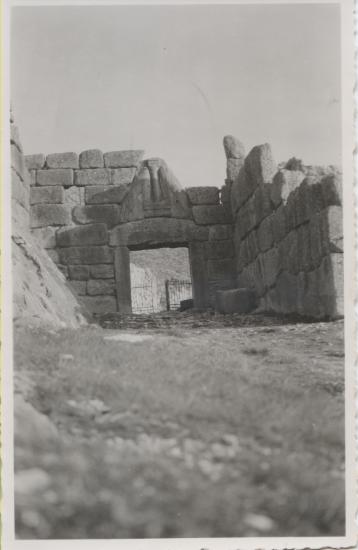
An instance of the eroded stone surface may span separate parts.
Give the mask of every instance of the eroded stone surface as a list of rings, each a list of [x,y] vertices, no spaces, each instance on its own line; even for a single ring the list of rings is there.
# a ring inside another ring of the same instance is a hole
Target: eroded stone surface
[[[104,162],[103,153],[98,149],[87,150],[82,152],[79,156],[79,168],[100,168],[104,166]]]
[[[78,156],[75,152],[65,152],[63,153],[56,153],[47,155],[46,160],[46,167],[56,169],[59,168],[78,168],[79,165]]]
[[[105,166],[110,168],[127,167],[137,167],[142,159],[144,154],[144,150],[127,150],[121,151],[108,152],[104,154],[104,160]]]

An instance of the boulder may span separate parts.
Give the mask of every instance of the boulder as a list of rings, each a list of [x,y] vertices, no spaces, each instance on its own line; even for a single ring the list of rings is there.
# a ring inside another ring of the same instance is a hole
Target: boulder
[[[223,138],[223,143],[226,156],[227,159],[233,158],[234,159],[239,159],[243,160],[245,157],[245,150],[243,145],[238,139],[231,135],[228,135]]]

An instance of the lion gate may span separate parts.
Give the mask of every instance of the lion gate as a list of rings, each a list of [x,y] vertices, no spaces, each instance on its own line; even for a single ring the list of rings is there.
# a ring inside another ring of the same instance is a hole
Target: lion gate
[[[269,144],[255,146],[246,157],[242,144],[230,135],[224,139],[227,177],[223,187],[195,187],[183,189],[164,161],[158,158],[142,160],[144,151],[119,151],[102,154],[99,150],[84,151],[79,155],[71,153],[26,156],[25,163],[31,175],[30,214],[32,232],[66,276],[73,288],[91,312],[98,313],[131,313],[130,251],[166,247],[188,247],[195,309],[216,306],[223,311],[238,311],[243,289],[254,297],[259,310],[306,315],[317,318],[343,316],[343,264],[342,185],[339,171],[308,171],[297,166],[276,167]]]

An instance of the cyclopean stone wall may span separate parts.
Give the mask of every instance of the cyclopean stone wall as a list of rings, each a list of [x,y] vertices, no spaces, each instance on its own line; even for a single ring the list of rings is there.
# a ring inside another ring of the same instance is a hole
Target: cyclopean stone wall
[[[284,313],[295,313],[319,318],[343,316],[343,239],[342,216],[342,186],[341,177],[335,173],[322,176],[316,174],[307,176],[304,172],[276,168],[269,144],[254,147],[246,157],[241,143],[231,136],[224,138],[224,146],[227,158],[227,178],[222,195],[229,198],[234,222],[234,233],[237,286],[255,289],[262,310]]]
[[[104,153],[92,150],[83,152],[78,156],[74,153],[27,156],[26,162],[31,175],[30,214],[32,231],[69,280],[81,299],[92,312],[131,312],[131,291],[129,251],[165,247],[188,247],[192,275],[194,303],[199,309],[215,305],[215,290],[231,288],[235,283],[234,251],[231,212],[221,203],[219,189],[212,187],[197,187],[184,190],[163,160],[155,158],[142,161],[143,151],[123,151]]]

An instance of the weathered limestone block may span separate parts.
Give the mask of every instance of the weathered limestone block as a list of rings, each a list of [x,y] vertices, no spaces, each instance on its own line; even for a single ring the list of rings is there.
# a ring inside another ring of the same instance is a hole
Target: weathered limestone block
[[[192,284],[194,307],[199,309],[208,307],[210,303],[210,294],[208,280],[208,276],[207,261],[205,255],[205,245],[201,242],[191,242],[189,245],[189,254],[192,277]]]
[[[240,242],[237,255],[237,260],[238,270],[241,271],[244,267],[248,265],[249,261],[250,261],[249,256],[248,239],[246,238]]]
[[[223,143],[225,154],[227,159],[233,158],[234,159],[240,159],[244,160],[245,156],[245,150],[243,145],[238,139],[231,135],[228,135],[223,138]]]
[[[46,160],[46,164],[48,168],[58,169],[65,168],[72,168],[74,169],[79,167],[78,155],[73,152],[66,152],[64,153],[56,153],[47,155]]]
[[[270,282],[277,276],[275,259],[274,254],[272,258],[267,252],[262,259],[259,255],[249,266],[249,276],[254,280],[254,286],[256,294],[260,297],[264,295],[267,288],[270,286],[269,283],[274,284]],[[266,273],[268,273],[268,279],[266,282]]]
[[[271,202],[270,193],[270,184],[263,184],[258,186],[253,197],[253,204],[254,220],[257,225],[264,219],[272,213],[274,209]]]
[[[220,290],[216,292],[216,310],[220,313],[227,314],[236,313],[243,314],[251,312],[256,308],[257,302],[257,297],[255,293],[252,289],[242,288],[227,290]]]
[[[200,206],[192,206],[194,220],[197,224],[201,225],[222,224],[230,223],[230,219],[227,213],[222,205],[204,205]]]
[[[329,206],[334,205],[338,206],[342,205],[342,177],[338,175],[330,175],[323,178],[320,182],[322,188],[322,192],[324,199],[325,206]]]
[[[103,154],[100,150],[96,149],[90,149],[92,150],[87,150],[80,153],[79,158],[79,168],[100,168],[104,167],[104,161]]]
[[[297,251],[298,271],[309,271],[319,264],[321,253],[319,254],[317,259],[314,262],[314,252],[311,246],[311,229],[309,224],[304,224],[297,228]],[[319,244],[320,242],[319,226],[318,228],[318,233],[316,236],[316,240]]]
[[[288,272],[284,271],[279,276],[277,280],[276,289],[276,294],[278,302],[278,308],[275,310],[281,313],[294,313],[297,311],[298,293],[298,276]],[[313,302],[316,298],[312,293],[312,298]]]
[[[303,312],[304,315],[310,316],[316,318],[320,318],[324,317],[324,309],[320,294],[319,270],[317,269],[303,274],[303,278],[304,284],[302,293],[302,284],[300,281],[298,298],[303,301],[297,304],[296,305],[297,309]]]
[[[261,252],[264,252],[273,246],[274,242],[273,225],[273,216],[268,216],[261,222],[257,230],[257,233],[259,248]]]
[[[107,263],[111,264],[113,261],[113,250],[106,246],[88,246],[84,247],[72,247],[62,248],[58,250],[59,254],[60,263],[67,265],[72,264],[72,265],[81,264],[103,264]]]
[[[258,256],[258,260],[260,263],[260,268],[262,275],[263,280],[266,288],[273,286],[280,272],[281,267],[279,253],[278,249],[275,247]]]
[[[210,241],[205,243],[205,247],[206,257],[209,259],[215,259],[232,258],[234,255],[234,249],[232,240],[228,240],[224,241]]]
[[[163,246],[173,244],[185,244],[192,241],[204,241],[208,239],[208,228],[199,226],[190,220],[183,220],[168,218],[152,218],[122,224],[114,228],[110,234],[110,246],[124,246],[135,247],[140,245],[149,246]]]
[[[143,158],[144,152],[143,150],[129,150],[125,151],[120,151],[108,152],[104,154],[104,160],[105,166],[110,168],[131,167],[137,167]]]
[[[220,190],[220,200],[223,205],[231,210],[230,198],[231,192],[231,186],[232,186],[231,182],[229,182],[222,186]]]
[[[232,182],[236,180],[243,165],[243,160],[234,158],[228,158],[227,160],[227,164],[226,171],[227,181]]]
[[[96,279],[110,279],[114,278],[114,269],[113,265],[107,264],[97,264],[99,265],[94,265],[90,266],[90,274],[91,278]]]
[[[11,168],[13,168],[23,182],[28,177],[28,173],[27,169],[25,165],[24,156],[14,144],[11,144]]]
[[[235,271],[233,259],[209,259],[207,263],[208,267],[208,274],[209,280],[222,280],[220,279],[229,280],[233,280]]]
[[[276,209],[281,203],[286,204],[289,196],[291,192],[299,186],[305,177],[304,173],[300,171],[296,171],[281,169],[275,175],[272,183],[270,187],[270,197],[273,204]]]
[[[70,186],[73,185],[73,169],[46,169],[44,170],[37,170],[36,175],[36,183],[41,186],[56,185]]]
[[[31,207],[30,214],[30,222],[31,228],[35,228],[49,226],[57,226],[68,225],[71,223],[71,219],[70,212],[68,208],[62,205],[56,204],[36,204]]]
[[[99,295],[115,295],[115,283],[114,279],[90,279],[87,284],[87,291],[88,295],[96,296]]]
[[[286,219],[286,210],[284,205],[280,205],[274,213],[272,217],[272,226],[274,241],[277,245],[288,233],[288,227]]]
[[[171,217],[172,213],[171,208],[171,204],[166,200],[160,200],[162,201],[154,202],[150,201],[148,202],[144,201],[144,218],[163,217]]]
[[[30,204],[60,204],[64,202],[64,191],[62,186],[44,186],[42,187],[32,187],[30,195]]]
[[[252,262],[257,256],[260,250],[259,245],[258,234],[256,230],[252,230],[247,236],[248,254],[249,261]]]
[[[83,206],[75,207],[72,212],[73,219],[76,223],[80,224],[99,223],[106,223],[108,227],[112,227],[118,224],[120,220],[120,207],[116,205],[89,205],[87,206]]]
[[[98,314],[112,313],[117,311],[117,302],[115,297],[111,296],[99,296],[101,297],[86,296],[81,299],[81,301],[89,311],[93,313]]]
[[[123,200],[127,194],[129,189],[128,185],[121,184],[115,187],[111,186],[91,186],[85,188],[85,200],[86,204],[120,204]]]
[[[31,233],[34,237],[36,242],[44,249],[56,248],[56,235],[57,227],[43,227],[41,228],[32,229]]]
[[[231,225],[215,225],[209,228],[209,240],[212,241],[231,239],[233,235],[233,225],[229,224]]]
[[[245,166],[240,169],[238,176],[232,183],[231,188],[231,203],[232,213],[235,215],[242,206],[249,198],[254,192],[257,186],[257,181],[251,181],[249,177],[247,176]]]
[[[25,155],[25,163],[28,170],[34,170],[41,169],[44,167],[45,163],[45,155],[41,154],[35,154],[31,155]]]
[[[219,189],[215,187],[211,187],[207,186],[208,187],[193,187],[186,189],[186,192],[192,205],[219,205]]]
[[[171,213],[172,217],[182,219],[192,219],[192,210],[190,206],[189,201],[187,194],[185,190],[176,191],[171,193],[170,195]]]
[[[259,185],[271,183],[274,175],[276,171],[276,167],[271,150],[270,144],[266,143],[265,144],[256,146],[250,151],[245,160],[245,165],[246,173],[251,182]]]
[[[97,224],[91,224],[75,227],[69,229],[65,228],[58,230],[56,237],[57,245],[61,247],[67,247],[91,245],[100,245],[108,243],[108,233],[107,226],[103,223],[99,223]]]
[[[86,288],[87,282],[84,280],[70,280],[69,285],[70,283],[70,285],[77,295],[81,296],[86,295]]]
[[[136,172],[136,167],[124,167],[122,168],[110,169],[110,184],[117,185],[130,184],[133,180],[135,176]]]
[[[98,185],[107,186],[110,184],[110,180],[109,171],[104,168],[94,168],[92,169],[83,169],[75,171],[75,178],[74,183],[78,186],[85,186]]]
[[[29,170],[30,178],[30,184],[31,186],[35,186],[37,182],[36,183],[36,178],[37,170]]]
[[[70,265],[68,266],[68,270],[69,278],[72,280],[81,280],[85,281],[89,279],[90,271],[90,270],[89,266],[83,265]]]
[[[84,191],[85,189],[81,187],[72,186],[64,190],[64,203],[70,205],[74,207],[79,205],[84,204]]]
[[[298,234],[296,230],[292,230],[278,245],[280,269],[288,272],[295,273],[299,272],[298,249]]]

